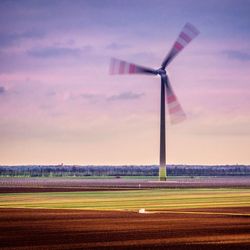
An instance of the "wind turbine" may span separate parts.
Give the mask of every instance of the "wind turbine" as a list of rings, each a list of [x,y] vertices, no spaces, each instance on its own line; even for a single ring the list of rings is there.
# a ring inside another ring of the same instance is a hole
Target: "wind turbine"
[[[166,158],[165,125],[165,89],[166,91],[166,96],[171,123],[177,123],[183,121],[186,117],[186,116],[171,86],[166,69],[169,64],[184,47],[200,33],[192,24],[188,23],[183,27],[177,39],[173,45],[170,51],[165,58],[162,63],[160,68],[155,70],[156,69],[149,68],[131,63],[121,60],[113,58],[111,59],[110,70],[110,74],[148,74],[159,75],[161,78],[161,87],[160,126],[160,156],[159,179],[161,181],[166,181]]]

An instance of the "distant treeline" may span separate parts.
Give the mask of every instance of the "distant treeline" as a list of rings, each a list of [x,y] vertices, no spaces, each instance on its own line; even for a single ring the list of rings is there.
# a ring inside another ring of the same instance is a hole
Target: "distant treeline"
[[[0,166],[0,176],[18,177],[18,176],[41,177],[76,177],[99,176],[111,176],[115,177],[130,176],[158,176],[159,167],[155,165],[147,166],[99,166],[57,165],[21,165],[19,166]],[[167,175],[170,176],[250,176],[250,166],[242,165],[232,165],[210,166],[205,166],[179,165],[168,165],[167,168]]]

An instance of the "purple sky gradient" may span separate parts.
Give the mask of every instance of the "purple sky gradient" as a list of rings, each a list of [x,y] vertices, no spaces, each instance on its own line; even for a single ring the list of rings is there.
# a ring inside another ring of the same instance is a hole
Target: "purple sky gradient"
[[[159,152],[159,125],[160,79],[154,76],[112,76],[108,74],[110,57],[115,57],[146,66],[158,68],[171,47],[182,27],[187,21],[193,23],[202,33],[176,57],[168,69],[172,85],[188,117],[187,121],[175,126],[168,126],[167,141],[167,163],[200,164],[250,164],[250,78],[249,74],[250,62],[250,1],[245,0],[233,1],[229,0],[219,1],[146,1],[0,1],[0,26],[0,164],[56,164],[62,162],[66,164],[158,164]]]

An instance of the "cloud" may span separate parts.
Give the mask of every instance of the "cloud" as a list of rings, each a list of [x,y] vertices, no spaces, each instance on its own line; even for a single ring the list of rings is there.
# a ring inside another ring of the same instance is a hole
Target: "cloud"
[[[4,94],[6,91],[6,89],[2,86],[0,86],[0,95]]]
[[[94,94],[85,93],[80,95],[83,99],[89,100],[92,100],[98,97],[98,96]]]
[[[53,70],[62,70],[65,66],[68,70],[69,66],[83,69],[82,68],[94,63],[95,67],[97,64],[102,65],[105,61],[105,57],[101,55],[94,53],[94,48],[89,45],[78,47],[73,48],[69,46],[55,46],[45,46],[28,48],[24,50],[11,50],[7,49],[6,51],[0,49],[0,68],[0,74],[4,73],[27,72],[32,73],[41,69],[51,71],[53,66]],[[58,62],[55,65],[55,60]]]
[[[0,86],[0,95],[4,94],[6,91],[6,89],[2,86]]]
[[[126,44],[121,44],[113,42],[113,43],[108,44],[106,47],[106,49],[113,50],[119,50],[129,48],[130,46]]]
[[[81,54],[81,50],[77,48],[58,47],[46,47],[42,48],[34,48],[30,50],[27,51],[28,55],[32,56],[33,57],[43,58],[68,57],[68,56],[73,57],[71,56],[75,57],[79,56]]]
[[[242,61],[250,61],[250,53],[245,52],[236,50],[229,50],[222,52],[228,56],[228,58],[237,60]]]
[[[19,42],[24,39],[34,39],[32,38],[38,39],[44,37],[44,33],[40,31],[31,30],[29,31],[28,31],[20,33],[11,33],[3,34],[5,33],[0,34],[0,47],[5,48],[3,47],[8,47],[14,45],[15,45]]]
[[[144,93],[134,93],[130,91],[128,92],[123,92],[119,94],[115,95],[113,95],[107,98],[108,101],[112,101],[127,100],[132,100],[142,98],[140,97],[144,95]]]

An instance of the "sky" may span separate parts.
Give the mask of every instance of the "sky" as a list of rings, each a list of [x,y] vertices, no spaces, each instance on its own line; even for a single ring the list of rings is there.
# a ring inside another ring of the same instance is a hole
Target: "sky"
[[[1,0],[0,5],[0,137],[0,165],[37,164],[125,165],[134,164],[138,165],[159,164],[159,141],[160,81],[159,77],[138,75],[116,76],[109,75],[109,58],[114,57],[149,67],[159,68],[163,59],[170,49],[185,23],[189,22],[196,26],[200,33],[171,63],[167,68],[172,86],[187,116],[187,120],[175,126],[167,125],[167,164],[250,164],[250,17],[250,0],[211,0],[207,1],[193,0],[153,0],[133,0],[51,1],[9,1]]]

